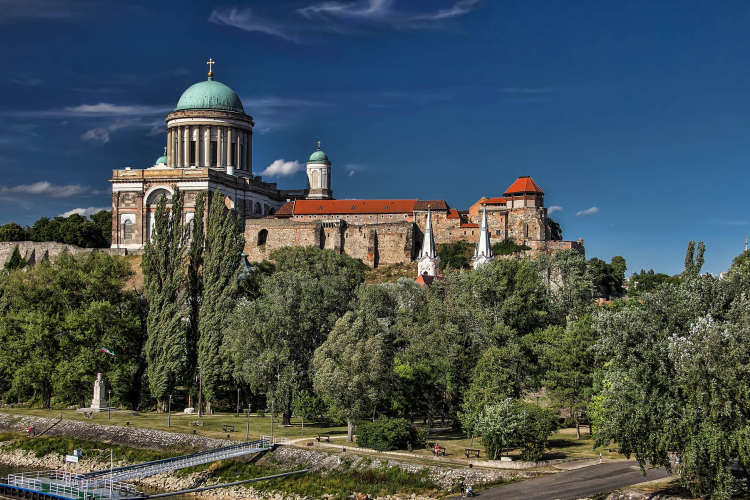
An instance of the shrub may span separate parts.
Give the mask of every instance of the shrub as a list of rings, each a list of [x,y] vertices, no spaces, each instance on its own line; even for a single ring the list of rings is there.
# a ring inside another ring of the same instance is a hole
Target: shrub
[[[440,270],[448,268],[455,269],[465,269],[470,267],[469,261],[473,252],[473,245],[467,241],[462,240],[454,242],[437,245],[437,251],[440,258]]]
[[[426,432],[422,429],[412,427],[406,419],[400,418],[389,418],[381,416],[373,422],[358,422],[356,429],[356,437],[357,443],[360,447],[369,448],[379,451],[385,451],[410,447],[424,447],[426,442]]]
[[[492,250],[495,255],[510,255],[514,253],[531,249],[531,247],[524,245],[519,245],[511,238],[507,238],[500,242],[496,243],[492,246]]]

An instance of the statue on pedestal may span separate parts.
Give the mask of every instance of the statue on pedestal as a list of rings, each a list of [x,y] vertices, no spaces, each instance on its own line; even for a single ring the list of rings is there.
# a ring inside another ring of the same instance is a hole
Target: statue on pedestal
[[[91,409],[98,410],[107,409],[107,404],[104,398],[105,392],[106,394],[104,381],[102,380],[101,373],[98,373],[96,381],[94,382],[93,395],[93,399],[90,406]]]

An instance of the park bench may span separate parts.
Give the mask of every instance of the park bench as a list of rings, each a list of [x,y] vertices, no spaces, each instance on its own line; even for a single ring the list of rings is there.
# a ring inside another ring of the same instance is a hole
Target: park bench
[[[205,424],[201,421],[197,421],[191,421],[190,424],[192,426],[202,426]]]
[[[330,436],[326,434],[318,434],[316,439],[319,443],[323,437],[326,441],[330,442]]]
[[[231,425],[225,424],[223,427],[224,432],[234,432],[234,425]]]
[[[439,446],[433,447],[433,454],[434,452],[436,456],[439,456],[441,453],[444,457],[446,453],[446,448],[438,445]]]
[[[479,458],[480,454],[480,450],[478,449],[466,448],[465,450],[465,454],[468,459],[470,455],[474,455],[476,457],[474,458]]]

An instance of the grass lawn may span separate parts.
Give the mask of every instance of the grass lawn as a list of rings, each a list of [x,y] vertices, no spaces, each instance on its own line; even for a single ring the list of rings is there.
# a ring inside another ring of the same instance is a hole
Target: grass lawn
[[[111,419],[107,419],[107,412],[95,413],[91,419],[85,418],[83,414],[70,410],[63,410],[63,419],[107,425],[125,426],[128,421],[130,426],[172,432],[191,434],[195,431],[197,435],[208,437],[225,439],[229,433],[232,440],[245,440],[248,422],[250,439],[257,439],[262,435],[270,436],[272,429],[272,419],[268,415],[262,418],[253,413],[249,418],[241,413],[239,418],[233,413],[229,414],[223,413],[200,417],[196,414],[171,413],[171,427],[167,427],[168,417],[167,413],[144,412],[134,415],[129,411],[111,411]],[[286,437],[292,439],[316,435],[322,433],[332,435],[346,435],[346,426],[333,427],[326,424],[305,422],[303,437],[300,419],[292,419],[292,427],[280,427],[280,416],[274,419],[273,432],[274,437]],[[11,408],[13,409],[0,409],[4,413],[51,418],[59,418],[61,410],[27,409]],[[234,425],[234,432],[226,432],[222,429],[224,425]],[[203,426],[190,426],[192,421],[201,421]]]

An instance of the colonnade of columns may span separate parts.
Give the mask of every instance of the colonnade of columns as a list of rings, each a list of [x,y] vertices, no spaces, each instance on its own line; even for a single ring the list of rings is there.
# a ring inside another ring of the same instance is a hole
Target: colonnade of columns
[[[167,166],[173,168],[187,167],[191,166],[204,167],[212,166],[221,167],[231,166],[239,170],[252,172],[252,132],[242,128],[211,125],[178,125],[168,128],[168,147],[167,151],[168,161]],[[212,141],[215,137],[216,144],[216,163],[212,165]],[[191,147],[195,148],[194,159],[191,163]],[[194,147],[191,143],[195,143]]]

